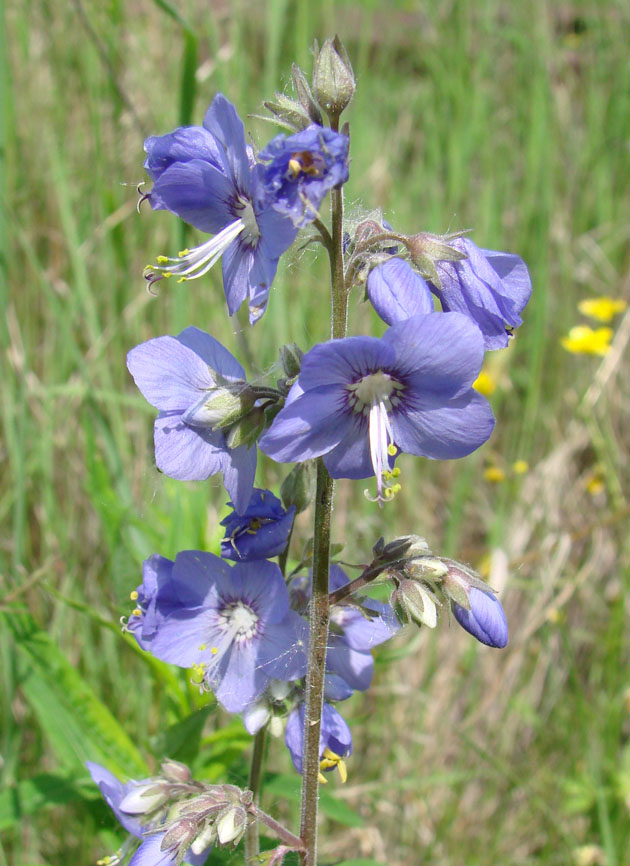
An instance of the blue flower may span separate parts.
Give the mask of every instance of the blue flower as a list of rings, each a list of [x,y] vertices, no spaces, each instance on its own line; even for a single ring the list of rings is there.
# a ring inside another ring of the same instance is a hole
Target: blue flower
[[[158,469],[171,477],[181,480],[204,480],[221,471],[225,486],[237,508],[245,509],[252,493],[257,459],[256,447],[244,445],[232,449],[228,446],[224,430],[215,428],[219,419],[213,410],[211,401],[219,392],[243,401],[248,393],[244,370],[232,355],[214,338],[194,327],[188,327],[176,337],[165,336],[152,339],[132,349],[127,356],[127,365],[139,389],[151,405],[160,410],[154,425],[155,458]]]
[[[507,620],[502,606],[496,597],[490,592],[472,587],[468,589],[469,610],[453,601],[453,613],[457,622],[480,642],[491,647],[503,648],[507,645],[509,637]]]
[[[280,500],[268,490],[255,488],[247,507],[240,513],[235,510],[220,523],[226,528],[225,536],[221,544],[221,556],[225,559],[240,561],[246,561],[270,558],[279,554],[285,549],[292,526],[295,513],[294,505],[285,512]]]
[[[367,280],[367,295],[377,313],[387,324],[392,325],[417,315],[433,313],[433,301],[429,287],[423,278],[405,260],[392,258],[370,270]]]
[[[452,459],[467,456],[490,437],[495,422],[488,402],[471,387],[481,368],[484,351],[482,333],[468,318],[457,313],[433,313],[414,317],[391,327],[382,338],[350,337],[318,345],[304,356],[299,377],[292,387],[285,405],[258,443],[262,451],[278,462],[302,461],[322,456],[331,476],[358,479],[376,475],[379,498],[383,498],[383,474],[389,473],[390,461],[400,451],[436,459]]]
[[[223,256],[223,282],[230,315],[248,298],[250,322],[256,322],[264,312],[280,255],[292,244],[297,232],[291,220],[272,207],[263,178],[264,168],[255,164],[251,150],[246,144],[243,124],[231,103],[221,94],[217,94],[205,115],[202,127],[185,127],[163,136],[148,138],[145,143],[146,159],[145,168],[155,184],[146,197],[154,209],[167,209],[203,232],[215,235],[210,240],[191,250],[184,250],[176,257],[159,256],[157,265],[148,267],[146,273],[149,284],[172,275],[187,280],[203,276]]]
[[[367,281],[367,295],[379,316],[391,326],[416,315],[432,311],[431,291],[440,301],[444,312],[460,312],[476,323],[483,335],[485,349],[490,350],[507,347],[511,330],[522,325],[521,313],[529,300],[532,288],[528,270],[523,260],[517,255],[481,249],[468,239],[460,237],[449,241],[447,245],[467,257],[457,261],[434,260],[434,264],[442,286],[426,282],[406,261],[391,259],[371,269]]]
[[[329,771],[337,767],[343,782],[346,778],[346,769],[343,759],[352,753],[352,737],[350,729],[344,719],[332,705],[324,702],[322,713],[320,735],[320,768],[324,771]],[[305,706],[302,702],[298,707],[291,712],[288,719],[285,734],[285,743],[290,753],[294,765],[298,773],[302,772],[302,758],[304,738],[304,722]]]
[[[443,261],[435,263],[441,283],[441,289],[431,284],[431,288],[441,302],[444,311],[456,311],[468,316],[478,325],[483,333],[485,349],[492,350],[507,347],[511,330],[522,325],[521,313],[529,301],[532,289],[531,281],[527,267],[518,255],[478,248],[470,239],[463,237],[448,242],[451,247],[466,254],[467,258],[455,262]]]
[[[160,779],[132,780],[124,784],[105,768],[93,762],[87,762],[86,766],[93,780],[99,787],[108,805],[121,825],[133,837],[142,840],[142,844],[137,848],[128,866],[173,866],[178,860],[178,851],[172,847],[163,851],[161,847],[166,831],[160,833],[157,829],[163,824],[166,814],[159,807],[167,804],[168,796],[160,793]],[[185,862],[195,866],[201,866],[206,860],[211,846],[206,846],[203,851],[195,854],[190,848],[184,856]],[[120,861],[130,849],[133,840],[129,837],[120,853],[119,860],[115,857],[107,858],[112,865]],[[147,795],[148,790],[155,792]],[[145,836],[145,831],[152,831]]]
[[[146,639],[140,623],[133,630],[140,633],[139,642],[157,658],[182,667],[193,667],[203,687],[212,691],[229,712],[240,712],[264,692],[271,678],[288,681],[298,679],[305,674],[306,662],[304,649],[307,639],[306,621],[289,608],[289,597],[279,566],[264,560],[231,566],[213,554],[196,551],[185,551],[178,554],[167,578],[160,583],[156,594],[151,595],[151,587],[140,586],[137,592],[151,598],[152,605],[146,615],[152,618],[152,634]],[[139,620],[145,615],[139,607]]]
[[[347,181],[349,173],[348,162],[349,140],[347,136],[317,125],[312,125],[304,130],[287,138],[283,133],[275,137],[258,155],[259,160],[270,161],[264,172],[265,183],[270,195],[271,206],[279,213],[289,217],[297,228],[303,228],[319,216],[319,209],[321,202],[328,191]]]

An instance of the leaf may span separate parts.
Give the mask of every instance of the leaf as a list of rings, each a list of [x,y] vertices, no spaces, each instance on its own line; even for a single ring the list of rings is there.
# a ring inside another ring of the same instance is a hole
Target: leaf
[[[15,786],[6,789],[0,793],[0,831],[9,828],[27,816],[35,814],[43,808],[72,802],[82,799],[83,794],[79,788],[75,777],[67,777],[51,774],[40,774]]]
[[[27,614],[16,615],[13,611],[12,615],[0,614],[14,635],[18,655],[25,673],[20,683],[24,695],[63,766],[71,771],[81,767],[89,760],[101,763],[120,776],[142,776],[147,774],[147,767],[133,742],[109,710],[98,698],[45,632],[40,629],[34,619]]]
[[[202,732],[210,710],[215,707],[204,707],[189,715],[185,718],[169,727],[158,740],[157,753],[182,762],[188,764],[194,761],[198,754]]]

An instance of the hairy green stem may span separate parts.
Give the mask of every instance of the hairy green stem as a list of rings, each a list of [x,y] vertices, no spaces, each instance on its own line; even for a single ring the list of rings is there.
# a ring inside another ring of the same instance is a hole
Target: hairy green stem
[[[258,808],[262,784],[264,755],[265,751],[267,727],[265,724],[257,733],[255,737],[250,769],[248,785],[254,796],[253,805]],[[245,838],[245,849],[246,863],[259,854],[259,829],[257,821],[248,822]]]
[[[317,866],[317,824],[320,760],[319,747],[329,621],[329,583],[331,519],[333,503],[334,484],[321,458],[317,462],[317,481],[314,524],[312,595],[309,607],[309,648],[305,695],[305,719],[302,776],[301,826],[300,833],[304,849],[300,856],[302,866]],[[328,248],[330,263],[332,313],[331,334],[333,339],[345,337],[347,328],[347,292],[344,276],[343,251],[343,194],[341,189],[334,189],[331,194],[332,226],[331,238],[332,242]]]
[[[260,822],[264,824],[283,842],[292,850],[297,851],[303,851],[302,840],[293,834],[277,821],[269,815],[258,808],[255,804],[251,804],[248,808],[248,812],[255,819],[252,823]]]

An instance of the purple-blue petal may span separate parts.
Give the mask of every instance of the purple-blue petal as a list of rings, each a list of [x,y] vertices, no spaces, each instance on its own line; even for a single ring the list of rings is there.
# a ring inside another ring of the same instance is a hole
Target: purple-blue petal
[[[156,181],[150,194],[150,200],[154,209],[167,209],[199,230],[211,234],[217,233],[237,219],[238,215],[230,204],[234,191],[232,181],[211,164],[198,160],[192,160],[188,162],[175,162],[161,174]]]
[[[453,613],[457,622],[480,642],[493,648],[503,648],[507,645],[509,637],[507,620],[502,606],[496,597],[491,593],[472,587],[469,591],[470,611],[454,602],[453,607]]]
[[[200,160],[210,164],[221,171],[222,159],[216,140],[204,127],[194,126],[176,128],[173,132],[160,136],[152,136],[146,139],[144,146],[147,157],[144,164],[145,169],[154,182],[167,169],[175,162],[185,163],[194,160]]]
[[[241,193],[250,194],[250,167],[243,124],[236,110],[230,101],[223,94],[218,93],[214,98],[204,117],[203,125],[223,147],[225,155],[225,163],[229,170],[233,179]]]
[[[241,365],[223,345],[210,335],[194,326],[190,326],[182,331],[176,338],[179,342],[193,351],[213,370],[225,378],[236,381],[245,379],[245,371]]]
[[[158,469],[170,477],[180,480],[205,480],[223,469],[226,447],[223,433],[200,428],[194,428],[187,425],[181,420],[181,413],[161,412],[155,421],[154,433],[155,458]]]
[[[165,336],[152,339],[133,348],[127,355],[127,366],[137,386],[147,401],[161,411],[183,411],[199,399],[201,393],[216,384],[206,364],[195,351],[183,344],[180,339],[169,336]]]
[[[430,290],[425,280],[404,260],[393,258],[370,270],[367,282],[367,295],[377,313],[385,322],[392,325],[416,315],[433,313],[433,302]]]
[[[250,446],[244,445],[234,449],[224,449],[221,458],[221,467],[223,474],[223,483],[230,497],[237,508],[244,508],[250,499],[253,488],[257,463],[257,453],[256,444]]]
[[[301,387],[307,391],[327,385],[349,385],[378,369],[386,369],[394,364],[396,355],[394,349],[381,339],[374,337],[365,337],[357,336],[318,344],[304,356],[298,380]]]

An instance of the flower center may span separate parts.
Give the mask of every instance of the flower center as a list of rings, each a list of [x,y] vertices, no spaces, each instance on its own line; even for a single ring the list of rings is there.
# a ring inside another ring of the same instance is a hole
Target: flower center
[[[315,155],[309,151],[293,152],[288,162],[287,173],[288,180],[296,180],[302,175],[313,176],[317,177],[323,173],[325,166],[324,160],[319,154]]]
[[[230,632],[234,640],[238,643],[248,640],[256,635],[259,618],[252,608],[241,601],[237,601],[224,607],[219,617],[219,626],[226,631]]]
[[[393,436],[389,415],[400,401],[400,394],[404,389],[404,385],[384,371],[380,370],[364,377],[354,384],[347,386],[350,393],[350,405],[355,413],[360,413],[368,418],[371,461],[377,481],[378,498],[381,499],[383,483],[383,472],[389,470],[389,459],[393,442]]]
[[[252,202],[240,195],[238,202],[237,209],[244,226],[242,234],[242,241],[252,247],[256,246],[260,237],[260,230],[256,218]]]

